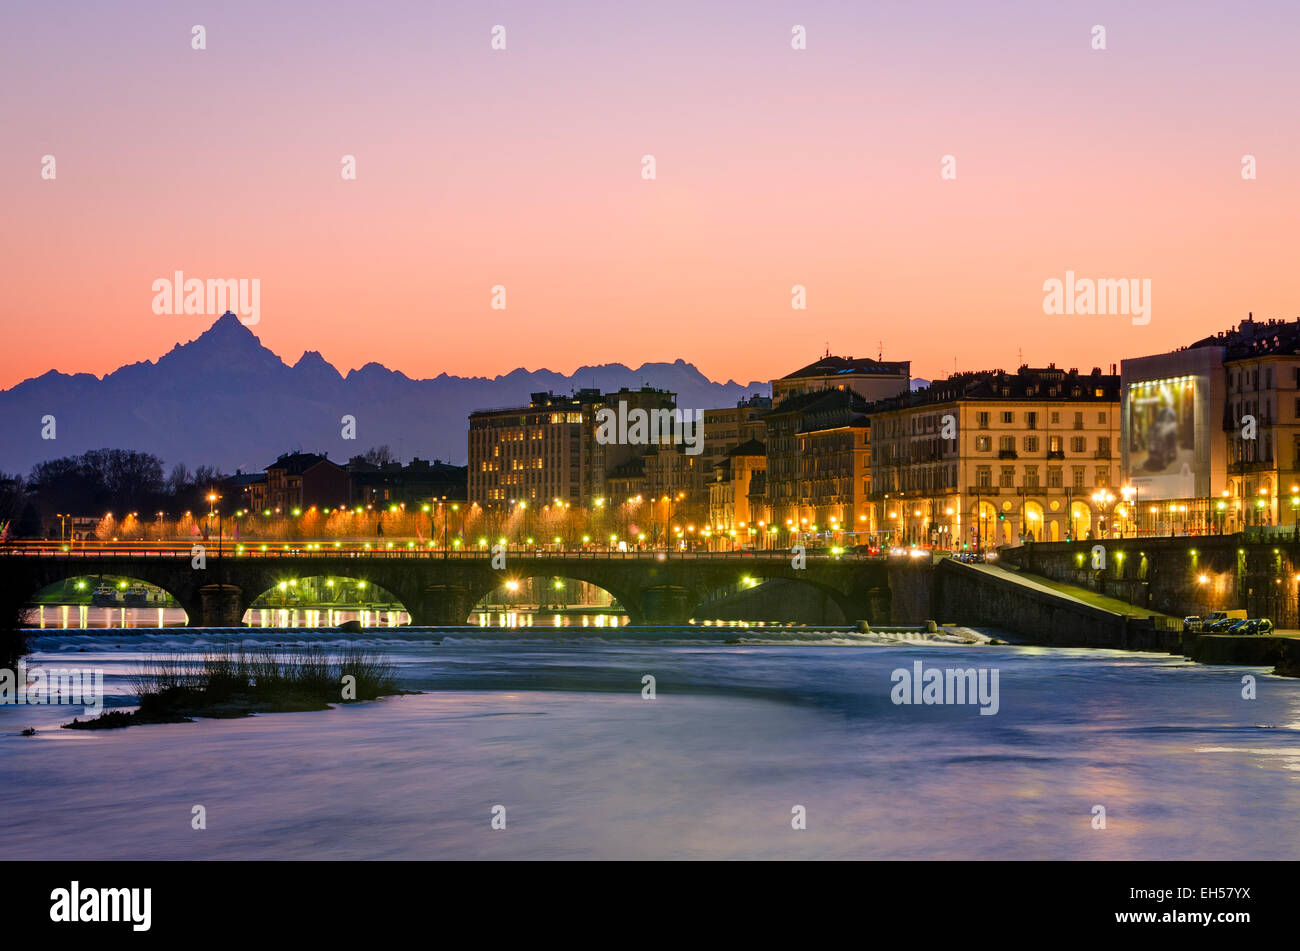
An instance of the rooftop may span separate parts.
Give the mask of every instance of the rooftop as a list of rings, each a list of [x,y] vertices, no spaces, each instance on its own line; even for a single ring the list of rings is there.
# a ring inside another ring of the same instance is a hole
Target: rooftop
[[[897,362],[827,355],[814,362],[779,379],[792,380],[804,378],[814,378],[839,375],[868,375],[907,376],[910,372],[910,361]]]
[[[1273,319],[1258,322],[1253,320],[1253,313],[1249,313],[1248,317],[1230,329],[1194,342],[1183,349],[1195,349],[1207,347],[1225,347],[1225,360],[1243,359],[1248,357],[1300,353],[1300,320],[1292,321]]]
[[[1104,374],[1095,366],[1089,374],[1081,374],[1075,367],[1067,371],[1050,364],[1041,368],[1022,366],[1013,374],[1000,369],[961,372],[917,390],[873,403],[870,410],[877,412],[964,400],[1004,400],[1008,399],[1115,402],[1119,400],[1120,378],[1117,374]]]

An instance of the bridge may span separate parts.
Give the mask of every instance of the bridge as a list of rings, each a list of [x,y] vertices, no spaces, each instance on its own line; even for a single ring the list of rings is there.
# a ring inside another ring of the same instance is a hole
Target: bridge
[[[167,591],[186,612],[190,626],[238,626],[253,601],[285,580],[322,576],[352,579],[383,588],[400,600],[416,626],[466,625],[478,601],[509,581],[534,577],[557,577],[587,582],[612,594],[635,625],[685,624],[705,597],[749,578],[761,581],[780,578],[809,584],[825,592],[843,612],[846,621],[884,624],[903,620],[893,590],[900,586],[900,572],[929,575],[929,558],[887,557],[856,554],[807,554],[801,567],[795,567],[788,552],[577,551],[513,551],[504,553],[504,568],[489,551],[337,550],[308,545],[286,550],[215,552],[209,547],[204,567],[195,568],[189,548],[12,548],[0,552],[0,603],[6,611],[29,604],[46,587],[75,577],[102,576],[136,579]]]

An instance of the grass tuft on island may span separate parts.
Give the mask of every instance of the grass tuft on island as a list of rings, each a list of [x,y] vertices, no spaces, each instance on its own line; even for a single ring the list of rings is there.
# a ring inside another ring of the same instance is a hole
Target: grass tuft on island
[[[350,648],[334,654],[319,646],[294,651],[228,649],[208,654],[197,664],[177,656],[152,657],[132,679],[139,705],[135,711],[110,710],[94,718],[63,724],[68,729],[109,729],[146,724],[192,722],[193,717],[236,718],[261,713],[314,711],[328,709],[331,704],[371,701],[380,697],[408,693],[397,688],[394,666],[385,654]]]

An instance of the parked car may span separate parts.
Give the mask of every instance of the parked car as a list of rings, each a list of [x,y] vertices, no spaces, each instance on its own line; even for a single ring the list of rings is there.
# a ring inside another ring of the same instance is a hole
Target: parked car
[[[1183,619],[1184,631],[1200,633],[1205,620],[1199,616],[1188,616]]]
[[[1201,632],[1206,633],[1215,634],[1228,633],[1229,629],[1245,618],[1237,618],[1223,617],[1213,620],[1208,620],[1202,626]]]

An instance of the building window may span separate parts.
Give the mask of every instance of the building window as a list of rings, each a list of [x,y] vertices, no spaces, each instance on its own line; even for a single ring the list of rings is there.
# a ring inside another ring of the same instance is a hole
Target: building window
[[[1024,443],[1024,448],[1027,453],[1036,453],[1039,449],[1039,438],[1036,436],[1026,436],[1023,441]]]
[[[1037,412],[1030,411],[1025,414],[1026,429],[1035,429],[1037,420]]]
[[[1002,422],[1005,424],[1014,424],[1014,411],[1004,411],[1001,415]]]
[[[1074,412],[1074,420],[1073,429],[1080,430],[1084,428],[1083,419],[1083,411]]]
[[[1015,436],[1004,436],[1000,437],[999,446],[1000,450],[1002,451],[1015,452]]]
[[[1072,482],[1073,488],[1081,490],[1085,488],[1085,467],[1081,466],[1072,466]]]
[[[1048,488],[1062,488],[1063,482],[1063,477],[1062,468],[1058,466],[1048,467],[1047,472]]]
[[[980,488],[988,488],[992,487],[991,468],[988,466],[981,466],[977,468],[977,486]],[[1298,454],[1300,454],[1300,437],[1297,437]]]
[[[978,428],[983,429],[989,428],[990,413],[986,411],[977,412],[977,422]],[[1298,371],[1298,375],[1300,375],[1300,371]]]
[[[1025,466],[1024,481],[1025,488],[1033,488],[1035,489],[1039,487],[1039,481],[1038,466],[1034,465]]]
[[[1070,448],[1071,452],[1079,453],[1086,452],[1086,437],[1072,437],[1071,439]]]
[[[977,436],[975,442],[977,452],[986,452],[991,451],[991,436]],[[1296,402],[1300,403],[1300,399]]]
[[[1107,420],[1106,417],[1106,412],[1103,411],[1098,413],[1098,422],[1101,424],[1105,424]]]
[[[1049,445],[1048,443],[1049,452],[1055,453],[1059,453],[1063,452],[1063,437],[1054,435],[1049,437]]]
[[[1002,466],[1001,468],[999,486],[1006,488],[1014,487],[1015,470],[1015,466]]]
[[[1050,414],[1050,422],[1053,424],[1059,424],[1060,420],[1060,411],[1052,411]]]

